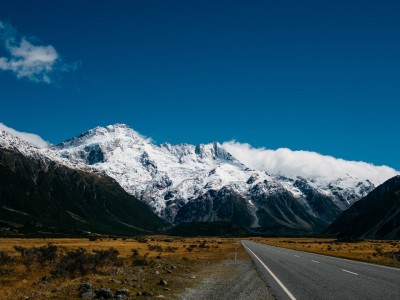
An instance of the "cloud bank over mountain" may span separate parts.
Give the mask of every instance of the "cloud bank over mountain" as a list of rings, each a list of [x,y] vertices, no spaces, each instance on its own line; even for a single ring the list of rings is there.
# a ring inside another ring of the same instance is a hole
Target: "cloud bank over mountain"
[[[378,185],[382,183],[393,176],[400,175],[400,172],[388,166],[377,166],[370,163],[358,161],[350,161],[309,151],[296,151],[286,148],[281,148],[274,150],[263,148],[255,148],[246,143],[240,143],[236,141],[229,141],[222,144],[223,148],[248,167],[257,170],[266,171],[272,174],[277,174],[289,177],[295,177],[299,176],[307,178],[326,178],[326,180],[333,180],[350,176],[362,180],[370,180],[374,185]],[[0,131],[5,131],[26,141],[38,147],[50,147],[49,143],[36,134],[21,132],[11,128],[0,122]],[[145,140],[152,144],[152,139],[141,136]]]
[[[0,123],[0,131],[4,131],[23,140],[32,144],[38,147],[42,147],[47,148],[50,144],[44,140],[38,135],[30,133],[22,132],[16,130],[9,127],[2,123]]]
[[[301,176],[306,178],[319,177],[323,177],[330,179],[349,176],[361,179],[368,179],[377,185],[400,173],[394,169],[387,166],[377,166],[365,162],[349,161],[308,151],[294,151],[287,148],[281,148],[274,150],[263,148],[253,148],[250,144],[233,141],[223,143],[223,148],[232,154],[232,155],[247,166],[257,170],[263,170],[273,174],[278,174],[291,177]]]

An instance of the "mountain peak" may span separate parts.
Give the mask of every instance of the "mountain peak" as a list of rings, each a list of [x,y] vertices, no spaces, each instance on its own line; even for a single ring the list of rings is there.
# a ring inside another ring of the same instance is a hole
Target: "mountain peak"
[[[321,220],[330,220],[339,209],[345,209],[370,191],[372,184],[364,183],[352,177],[328,181],[323,178],[288,178],[250,169],[239,160],[232,156],[229,149],[217,142],[196,145],[186,144],[173,145],[169,143],[155,144],[152,140],[141,135],[125,124],[114,124],[89,130],[73,138],[50,148],[34,148],[15,138],[17,147],[11,144],[12,136],[0,140],[0,144],[10,148],[22,149],[22,153],[33,153],[35,158],[43,156],[71,167],[106,174],[113,178],[129,193],[150,205],[155,212],[167,220],[174,222],[178,212],[186,207],[196,206],[202,220],[220,220],[224,214],[230,212],[230,203],[235,203],[248,212],[255,224],[263,224],[267,212],[275,215],[276,208],[267,206],[275,204],[279,206],[279,213],[276,217],[286,224],[288,222],[300,226],[295,219],[286,219],[282,199],[293,202],[312,218],[320,216]],[[322,199],[333,215],[324,212],[325,206],[317,206],[318,199]],[[217,191],[227,191],[229,187],[233,192],[227,198]],[[218,205],[225,205],[222,212]]]
[[[110,141],[125,139],[144,142],[147,138],[143,136],[125,124],[118,124],[109,125],[104,127],[100,126],[94,128],[86,131],[75,137],[67,140],[57,145],[57,147],[61,148],[70,147],[74,147],[85,144],[95,144]]]
[[[219,142],[211,142],[213,143],[205,144],[200,144],[195,147],[195,151],[196,155],[203,159],[208,158],[212,159],[214,160],[220,158],[218,159],[231,160],[229,161],[235,160],[231,154],[225,150]]]

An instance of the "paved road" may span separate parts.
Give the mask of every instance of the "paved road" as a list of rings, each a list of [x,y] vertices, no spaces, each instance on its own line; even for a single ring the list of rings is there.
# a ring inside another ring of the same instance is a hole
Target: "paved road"
[[[400,269],[353,261],[304,252],[269,246],[249,241],[241,241],[252,258],[261,275],[266,281],[277,299],[336,299],[376,299],[382,299],[389,300],[400,299]]]

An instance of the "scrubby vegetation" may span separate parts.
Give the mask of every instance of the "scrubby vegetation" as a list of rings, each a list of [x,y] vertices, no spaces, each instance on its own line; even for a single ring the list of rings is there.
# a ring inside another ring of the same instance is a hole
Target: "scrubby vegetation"
[[[21,299],[26,297],[36,299],[52,298],[57,299],[95,299],[105,295],[112,295],[124,298],[140,296],[156,297],[160,295],[168,299],[173,298],[185,289],[199,282],[201,272],[209,269],[222,259],[234,259],[234,249],[239,247],[238,258],[249,259],[239,243],[239,239],[227,238],[188,238],[154,237],[123,238],[99,236],[93,239],[0,239],[0,279],[1,299]],[[256,241],[282,247],[390,265],[400,267],[400,241],[362,241],[306,238],[252,238]]]
[[[195,279],[202,270],[207,269],[222,259],[233,259],[233,249],[237,247],[236,239],[208,239],[156,237],[121,238],[98,236],[99,237],[75,239],[0,239],[0,275],[1,299],[19,299],[26,298],[43,299],[47,298],[68,299],[98,299],[111,296],[121,299],[139,296],[163,296],[167,298],[174,298],[176,294],[193,284],[198,283]],[[241,248],[241,257],[248,257]]]

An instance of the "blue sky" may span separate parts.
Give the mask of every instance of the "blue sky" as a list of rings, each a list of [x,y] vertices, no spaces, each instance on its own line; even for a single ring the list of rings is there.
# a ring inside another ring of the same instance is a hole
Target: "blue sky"
[[[2,1],[0,12],[0,20],[3,25],[0,36],[0,122],[18,130],[37,133],[53,144],[99,125],[125,123],[141,133],[151,137],[157,142],[194,143],[235,140],[259,147],[314,151],[346,159],[389,165],[399,170],[400,52],[400,3],[396,1],[137,1],[24,1]],[[29,64],[36,57],[47,54],[40,66]],[[36,56],[28,56],[27,51],[35,51]]]

